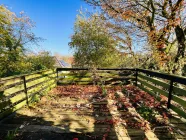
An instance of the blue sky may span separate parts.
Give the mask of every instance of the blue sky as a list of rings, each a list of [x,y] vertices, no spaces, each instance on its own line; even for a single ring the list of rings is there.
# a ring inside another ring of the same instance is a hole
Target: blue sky
[[[78,14],[78,10],[82,7],[82,8],[86,8],[90,11],[92,11],[92,7],[88,6],[83,0],[1,0],[0,4],[2,4],[9,7],[9,9],[17,14],[22,11],[24,11],[35,23],[36,21],[36,28],[33,30],[36,35],[45,39],[47,39],[43,42],[39,43],[40,47],[32,47],[39,50],[42,49],[48,50],[54,54],[55,52],[59,53],[63,55],[73,55],[73,53],[70,49],[68,45],[69,40],[70,42],[70,37],[73,33],[73,25],[75,21],[76,15]]]

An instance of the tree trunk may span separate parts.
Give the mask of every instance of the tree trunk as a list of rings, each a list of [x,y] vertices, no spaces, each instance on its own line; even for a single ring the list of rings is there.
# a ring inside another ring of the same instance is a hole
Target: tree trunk
[[[178,47],[177,54],[175,58],[175,62],[174,60],[175,63],[172,71],[174,75],[175,74],[182,75],[182,69],[184,65],[185,50],[186,46],[186,41],[184,31],[178,24],[175,29],[176,37],[177,37]]]

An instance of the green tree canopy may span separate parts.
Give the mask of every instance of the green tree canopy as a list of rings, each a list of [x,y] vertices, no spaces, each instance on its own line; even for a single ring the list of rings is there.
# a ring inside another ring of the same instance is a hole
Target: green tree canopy
[[[27,46],[31,43],[37,44],[41,39],[41,38],[34,36],[36,35],[32,32],[32,28],[36,26],[35,25],[33,21],[27,16],[22,12],[18,15],[12,12],[4,6],[0,4],[0,76],[2,77],[29,72],[32,70],[36,70],[34,65],[37,62],[28,61],[28,57],[26,56]],[[40,57],[40,59],[42,58],[47,60],[48,54],[45,54]],[[48,66],[48,62],[45,61],[46,63],[46,68],[50,68]],[[43,65],[44,60],[39,62]],[[38,67],[37,71],[38,69],[43,69]]]
[[[117,48],[118,45],[119,47],[119,41],[115,40],[113,36],[110,31],[110,28],[107,28],[107,27],[103,19],[102,19],[100,15],[96,14],[91,15],[87,17],[86,15],[80,14],[79,14],[74,25],[74,33],[71,38],[71,42],[69,43],[71,47],[74,51],[74,65],[80,67],[115,67],[119,66],[123,58],[122,58],[120,54],[121,54]]]

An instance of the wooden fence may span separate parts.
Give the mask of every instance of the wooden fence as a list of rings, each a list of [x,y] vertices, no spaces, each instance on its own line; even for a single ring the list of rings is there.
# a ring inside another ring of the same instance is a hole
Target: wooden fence
[[[148,70],[140,69],[136,69],[137,77],[137,86],[143,90],[147,92],[153,96],[158,100],[161,100],[161,95],[163,95],[167,97],[168,98],[167,107],[168,108],[172,109],[174,111],[179,115],[185,118],[186,118],[186,89],[185,91],[186,83],[186,78],[173,75],[166,74],[152,71]],[[181,86],[183,88],[178,88]]]
[[[167,96],[168,100],[167,107],[171,109],[181,116],[186,118],[186,101],[182,98],[186,98],[186,89],[185,91],[186,83],[186,78],[176,76],[142,69],[122,68],[99,68],[95,70],[91,70],[86,68],[58,68],[55,70],[51,70],[41,71],[30,74],[23,75],[10,77],[6,78],[0,78],[0,120],[16,110],[29,103],[37,93],[41,94],[47,91],[56,86],[56,80],[58,85],[75,84],[82,84],[80,85],[89,84],[125,84],[132,83],[153,96],[158,100],[161,100],[161,95]],[[179,87],[181,84],[182,88]]]
[[[17,76],[14,76],[0,79],[0,119],[1,119],[7,116],[13,112],[27,104],[34,98],[36,94],[41,94],[46,92],[52,88],[56,86],[56,71],[54,70],[46,70],[44,71],[40,71],[29,74]]]
[[[118,68],[113,69],[109,68],[105,69],[103,68],[99,68],[95,70],[93,70],[85,68],[57,68],[58,85],[73,84],[87,85],[88,84],[123,84],[128,83],[131,81],[135,81],[136,79],[134,75],[135,75],[135,69],[131,69],[127,68],[123,69]]]
[[[180,87],[176,85],[182,85],[182,87],[186,87],[186,78],[180,77],[178,76],[161,73],[148,70],[141,69],[125,68],[99,68],[95,70],[91,70],[86,68],[58,68],[57,70],[58,84],[62,85],[67,84],[87,84],[100,83],[107,84],[116,83],[120,82],[122,84],[126,84],[130,82],[137,86],[141,89],[147,92],[153,96],[158,100],[161,100],[161,95],[162,95],[166,96],[168,100],[167,105],[168,110],[169,108],[176,112],[179,115],[185,118],[186,118],[186,100],[185,100],[181,98],[186,98],[186,90],[182,88],[178,88]]]

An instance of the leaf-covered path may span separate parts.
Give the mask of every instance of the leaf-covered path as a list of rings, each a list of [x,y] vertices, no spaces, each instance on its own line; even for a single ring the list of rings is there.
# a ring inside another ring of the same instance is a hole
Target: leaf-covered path
[[[1,135],[8,130],[14,130],[18,128],[16,132],[16,139],[35,140],[41,139],[46,140],[54,139],[59,140],[80,140],[85,139],[89,140],[93,139],[100,140],[126,140],[133,139],[135,140],[150,139],[154,140],[159,139],[175,139],[168,127],[162,131],[154,131],[153,128],[160,126],[164,126],[167,122],[166,115],[168,115],[166,111],[162,112],[164,116],[162,118],[160,113],[157,121],[156,118],[157,115],[152,115],[155,119],[150,119],[142,113],[139,112],[143,109],[138,107],[141,102],[147,102],[146,105],[151,106],[159,105],[158,102],[155,102],[152,97],[145,94],[145,92],[140,91],[131,86],[125,87],[123,91],[121,86],[106,87],[92,86],[82,86],[73,85],[69,86],[59,86],[51,91],[45,96],[43,96],[39,102],[29,107],[26,107],[17,111],[14,117],[6,120],[0,125]],[[163,124],[157,124],[158,120]],[[123,94],[122,91],[127,92],[127,94]],[[134,92],[138,96],[133,96]],[[156,123],[152,122],[156,119]],[[146,98],[150,101],[148,103]]]

